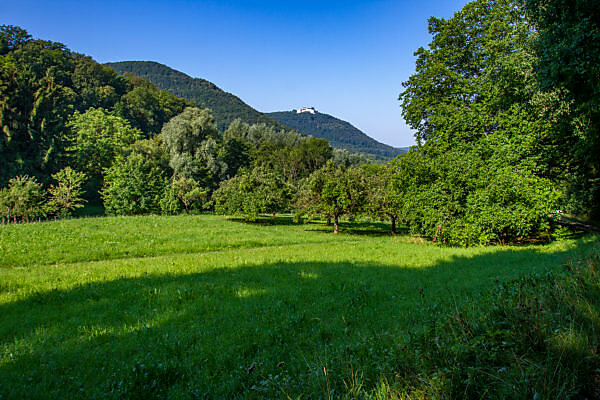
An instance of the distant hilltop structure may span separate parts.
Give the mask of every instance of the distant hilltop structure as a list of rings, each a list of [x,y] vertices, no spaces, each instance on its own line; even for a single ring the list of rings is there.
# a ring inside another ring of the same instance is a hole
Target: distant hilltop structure
[[[299,114],[304,113],[308,113],[315,114],[316,111],[314,107],[309,107],[311,108],[305,107],[303,107],[297,110],[298,115]]]

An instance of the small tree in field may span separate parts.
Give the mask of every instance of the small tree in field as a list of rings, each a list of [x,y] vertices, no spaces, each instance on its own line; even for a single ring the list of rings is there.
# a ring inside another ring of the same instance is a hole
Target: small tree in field
[[[283,182],[283,178],[272,172],[263,170],[258,167],[250,171],[246,171],[222,183],[218,190],[213,193],[213,200],[215,204],[215,210],[218,214],[235,215],[243,216],[247,220],[256,220],[260,214],[275,214],[279,212],[287,210],[291,197],[291,191],[289,186]]]
[[[394,184],[394,176],[392,168],[383,165],[367,164],[361,167],[367,185],[369,189],[366,196],[364,210],[366,214],[383,220],[390,220],[392,233],[396,233],[396,224],[401,218],[403,194],[398,186]]]
[[[310,207],[305,211],[299,210],[303,215],[307,212],[312,214],[319,213],[332,218],[334,225],[334,233],[337,234],[339,230],[339,217],[343,215],[355,215],[364,205],[366,190],[364,176],[360,170],[356,168],[351,168],[347,169],[340,167],[336,167],[332,161],[328,161],[325,167],[313,173],[309,178],[307,186],[307,193],[303,196],[311,199],[304,202]]]
[[[175,198],[179,200],[183,205],[187,214],[191,210],[193,206],[199,203],[203,203],[207,200],[208,194],[208,190],[201,188],[199,184],[194,179],[178,176],[172,180],[171,186]],[[200,208],[202,208],[204,204],[200,204]]]
[[[23,221],[28,222],[44,214],[42,207],[44,196],[41,184],[38,183],[35,178],[26,176],[19,176],[9,180],[8,188],[4,189],[0,192],[0,208],[8,221],[11,217],[15,223],[19,218]]]
[[[50,197],[46,206],[48,212],[57,215],[62,218],[69,216],[73,211],[82,207],[85,200],[81,197],[84,192],[82,186],[85,180],[85,173],[74,171],[71,167],[67,167],[52,176],[57,182],[56,184],[51,186],[48,190]]]

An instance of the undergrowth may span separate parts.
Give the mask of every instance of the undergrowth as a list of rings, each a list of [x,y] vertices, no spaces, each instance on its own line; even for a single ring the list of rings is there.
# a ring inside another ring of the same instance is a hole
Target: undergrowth
[[[425,325],[425,329],[409,338],[396,355],[398,368],[394,376],[384,379],[376,389],[362,396],[374,399],[552,399],[600,399],[600,359],[598,354],[600,319],[600,257],[596,256],[568,263],[563,272],[529,276],[510,282],[500,283],[470,306],[457,307],[454,312],[438,320],[434,318]]]

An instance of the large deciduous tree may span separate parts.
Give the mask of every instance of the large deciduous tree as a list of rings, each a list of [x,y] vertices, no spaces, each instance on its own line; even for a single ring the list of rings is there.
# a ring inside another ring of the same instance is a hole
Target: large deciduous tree
[[[566,174],[573,206],[575,211],[588,211],[594,219],[600,219],[600,5],[595,1],[563,0],[526,0],[528,17],[534,24],[538,33],[536,37],[535,48],[538,59],[536,63],[536,78],[548,97],[553,98],[556,104],[547,114],[555,123],[550,137],[560,149],[553,155]]]
[[[221,138],[213,119],[210,110],[193,107],[189,107],[165,124],[161,134],[163,138],[164,144],[170,155],[170,165],[173,169],[175,176],[181,176],[194,179],[204,187],[215,188],[227,171],[227,166],[224,162],[220,144]]]
[[[556,143],[548,139],[553,123],[545,116],[545,110],[554,106],[552,98],[540,90],[534,74],[537,58],[534,51],[535,31],[526,18],[521,2],[513,0],[474,0],[448,20],[431,18],[428,26],[433,38],[427,49],[422,48],[417,51],[416,71],[404,85],[405,90],[400,94],[405,120],[415,131],[420,147],[400,159],[400,167],[405,164],[416,168],[411,177],[402,172],[407,189],[404,198],[403,211],[413,231],[453,244],[469,244],[513,240],[547,230],[553,218],[550,211],[557,207],[559,196],[549,178],[555,179],[561,174],[553,156],[557,149]],[[506,196],[498,195],[504,189]]]

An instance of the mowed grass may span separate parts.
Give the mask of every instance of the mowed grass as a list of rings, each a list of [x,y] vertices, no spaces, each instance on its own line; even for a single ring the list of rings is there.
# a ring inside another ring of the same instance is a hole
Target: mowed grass
[[[213,216],[96,218],[0,227],[0,398],[301,398],[308,399],[340,397],[358,384],[366,391],[395,376],[405,340],[463,303],[476,302],[480,294],[496,283],[511,280],[523,274],[543,273],[556,268],[570,257],[578,257],[598,246],[597,240],[588,238],[539,246],[458,249],[434,246],[410,237],[385,235],[383,225],[345,225],[346,233],[332,235],[329,228],[316,224],[294,224],[287,218],[272,223],[248,224]]]

